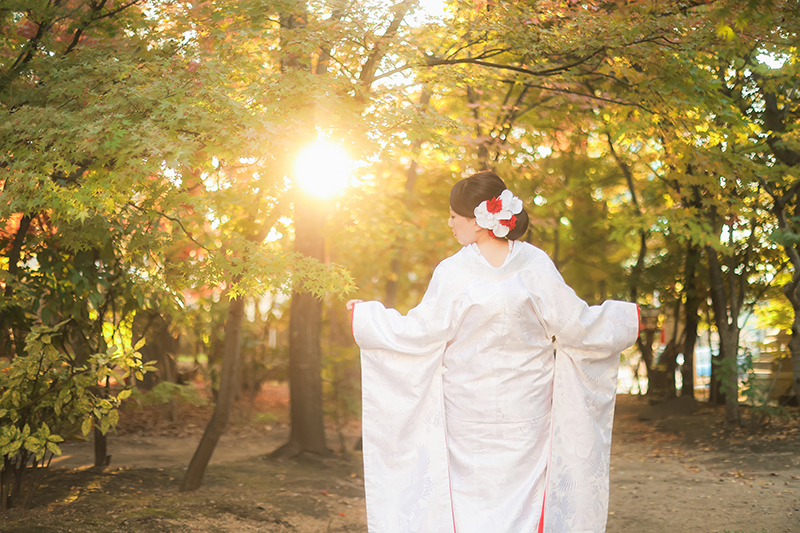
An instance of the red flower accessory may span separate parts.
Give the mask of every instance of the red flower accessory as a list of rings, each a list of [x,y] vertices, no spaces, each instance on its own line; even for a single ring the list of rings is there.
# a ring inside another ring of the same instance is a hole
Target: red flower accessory
[[[496,197],[486,201],[486,208],[489,213],[498,213],[502,210],[503,206],[502,201],[499,197]]]
[[[514,214],[510,219],[506,220],[500,220],[500,224],[506,226],[510,229],[508,230],[514,229],[516,225],[517,218]]]
[[[507,220],[499,220],[498,222],[502,225],[508,228],[503,236],[516,227],[517,217],[514,215],[512,215],[512,218]],[[492,234],[496,237],[501,237],[496,235],[493,230],[490,230]]]
[[[523,205],[521,200],[513,195],[511,191],[506,189],[497,197],[481,202],[474,210],[477,225],[490,231],[495,237],[502,238],[506,237],[512,227],[513,229],[516,224],[516,218],[514,215],[521,213],[523,209]]]

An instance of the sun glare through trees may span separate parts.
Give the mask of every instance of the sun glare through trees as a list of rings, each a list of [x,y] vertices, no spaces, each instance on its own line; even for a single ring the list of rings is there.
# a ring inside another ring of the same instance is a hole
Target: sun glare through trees
[[[353,163],[345,150],[339,146],[328,141],[319,140],[305,148],[298,154],[295,165],[295,177],[299,186],[306,192],[320,198],[329,198],[340,193],[349,185],[352,173]]]

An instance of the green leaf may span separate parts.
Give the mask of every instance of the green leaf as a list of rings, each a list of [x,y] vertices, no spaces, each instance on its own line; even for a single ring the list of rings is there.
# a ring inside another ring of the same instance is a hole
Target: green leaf
[[[24,440],[23,443],[24,448],[29,451],[38,455],[38,452],[43,448],[44,442],[39,440],[35,437],[31,436]]]
[[[119,414],[118,410],[114,409],[115,410],[110,411],[108,417],[109,421],[110,419],[109,426],[111,428],[113,428],[117,426],[119,422]]]
[[[58,456],[62,455],[62,452],[59,446],[53,442],[52,441],[48,441],[46,445],[47,450],[54,454],[54,455]]]
[[[100,422],[100,431],[104,436],[110,428],[111,426],[111,421],[110,417],[103,417]]]
[[[121,401],[127,398],[131,395],[132,390],[130,389],[125,389],[121,391],[120,392],[117,397],[118,400]]]
[[[91,432],[92,426],[92,419],[91,417],[87,417],[83,422],[81,426],[81,431],[84,437],[88,437],[90,430]]]

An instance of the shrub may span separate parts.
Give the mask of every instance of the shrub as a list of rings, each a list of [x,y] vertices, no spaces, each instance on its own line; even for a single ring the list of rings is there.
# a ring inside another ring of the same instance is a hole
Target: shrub
[[[745,376],[742,393],[748,403],[752,406],[750,418],[744,424],[751,432],[755,432],[767,426],[774,419],[786,418],[790,415],[788,409],[777,402],[770,399],[782,366],[789,358],[779,356],[776,360],[777,366],[774,370],[772,381],[766,382],[759,380],[755,371],[752,352],[746,351],[740,367]]]
[[[0,510],[6,509],[21,497],[23,507],[28,506],[41,477],[42,470],[50,465],[51,457],[62,454],[58,443],[80,431],[85,439],[94,426],[104,434],[118,423],[119,417],[117,409],[121,400],[131,395],[131,389],[126,384],[132,372],[138,379],[153,368],[142,363],[140,356],[134,350],[111,346],[106,352],[90,355],[84,364],[78,365],[73,357],[54,343],[64,322],[53,327],[37,326],[26,337],[25,354],[7,362],[0,362],[0,494]],[[108,386],[113,380],[117,394],[110,394]]]
[[[156,384],[152,390],[142,392],[137,389],[133,391],[133,398],[137,399],[142,405],[164,405],[176,401],[190,404],[194,406],[203,406],[208,404],[208,400],[202,396],[195,386],[191,384],[181,384],[163,381]]]

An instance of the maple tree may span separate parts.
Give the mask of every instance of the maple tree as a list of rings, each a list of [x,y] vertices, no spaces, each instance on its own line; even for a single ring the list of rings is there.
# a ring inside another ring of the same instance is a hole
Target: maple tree
[[[347,288],[347,274],[263,240],[282,212],[277,208],[287,189],[282,171],[271,163],[272,156],[281,154],[295,133],[274,134],[292,108],[272,108],[268,104],[294,92],[271,82],[253,62],[236,62],[223,45],[235,46],[209,22],[237,23],[211,5],[133,2],[119,4],[111,2],[50,2],[4,4],[3,24],[12,31],[4,32],[1,94],[4,118],[2,129],[3,205],[5,269],[2,315],[12,350],[18,352],[32,323],[70,318],[67,337],[101,346],[110,340],[107,325],[124,336],[133,313],[143,305],[180,308],[185,289],[208,287],[224,291],[230,299],[222,384],[213,426],[219,434],[232,398],[238,358],[242,295],[295,285],[319,294]],[[242,84],[241,74],[252,73],[260,83]],[[96,326],[82,329],[81,316]]]

